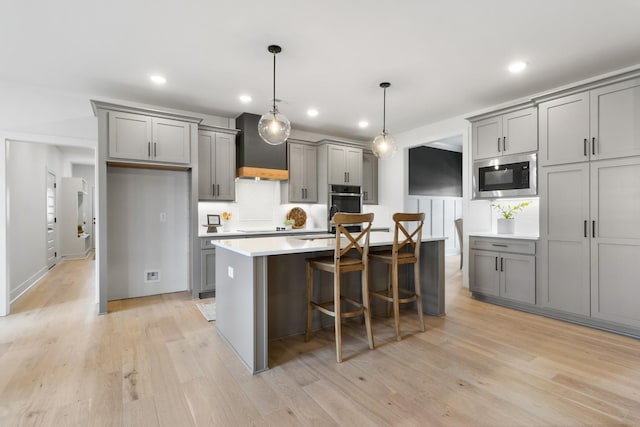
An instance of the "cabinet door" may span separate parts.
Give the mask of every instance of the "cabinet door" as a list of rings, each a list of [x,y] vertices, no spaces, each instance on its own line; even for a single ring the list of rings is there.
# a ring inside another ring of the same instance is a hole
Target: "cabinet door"
[[[578,163],[578,164],[540,168],[540,217],[541,221],[540,242],[541,275],[538,282],[542,306],[582,315],[590,315],[589,258],[589,163]]]
[[[215,200],[222,200],[231,201],[235,200],[235,172],[236,162],[235,135],[216,133],[216,141],[213,161],[214,167],[213,177],[216,190]]]
[[[538,147],[538,131],[537,108],[529,108],[523,110],[517,111],[504,115],[502,124],[503,128],[503,154],[513,154],[537,151]]]
[[[306,178],[305,175],[305,160],[304,145],[300,144],[290,143],[288,145],[289,187],[289,202],[304,202],[304,190]]]
[[[590,94],[591,110],[591,158],[602,159],[640,155],[640,78],[592,90]]]
[[[164,162],[190,164],[190,127],[189,123],[168,119],[156,118],[152,118],[153,132],[152,130],[153,138],[152,156],[155,161]]]
[[[500,268],[501,272],[500,289],[500,296],[512,300],[531,304],[535,304],[535,257],[528,255],[508,254],[500,253]]]
[[[149,160],[151,153],[152,129],[150,117],[136,114],[108,111],[109,129],[109,157],[116,158],[138,160]]]
[[[304,146],[303,154],[304,168],[303,174],[304,176],[304,195],[305,197],[304,202],[309,203],[317,203],[318,199],[318,182],[317,165],[318,161],[317,156],[317,147]]]
[[[214,200],[214,191],[212,164],[213,158],[213,153],[215,142],[215,133],[206,131],[200,131],[198,137],[198,188],[199,200]]]
[[[589,160],[590,144],[589,137],[589,93],[585,92],[542,103],[539,106],[539,136],[540,148],[538,160],[538,164],[542,166],[578,162]]]
[[[201,292],[215,291],[215,249],[206,249],[201,251]]]
[[[347,184],[354,186],[362,186],[362,175],[363,157],[363,153],[362,149],[354,148],[345,148],[345,156],[347,176]]]
[[[591,210],[593,223],[591,225],[593,235],[591,242],[591,315],[597,318],[640,328],[640,158],[632,158],[595,162],[591,163]]]
[[[345,147],[333,145],[327,145],[328,155],[328,184],[343,185],[347,184]]]
[[[471,291],[489,295],[499,296],[500,291],[499,253],[491,251],[470,250],[469,273],[469,287]]]
[[[502,150],[502,138],[503,134],[502,123],[502,116],[496,116],[472,123],[473,153],[473,160],[496,157],[500,155]]]
[[[362,185],[363,199],[363,204],[378,204],[378,165],[377,158],[371,153],[363,153],[363,181]]]

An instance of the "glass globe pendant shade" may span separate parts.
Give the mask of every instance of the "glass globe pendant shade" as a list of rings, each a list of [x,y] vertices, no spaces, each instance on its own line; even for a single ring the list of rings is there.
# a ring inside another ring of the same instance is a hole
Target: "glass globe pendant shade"
[[[384,131],[374,139],[372,143],[372,149],[373,153],[377,158],[382,159],[386,159],[390,158],[394,156],[397,150],[397,145],[393,137],[388,134],[388,133]]]
[[[279,145],[285,142],[289,137],[291,130],[291,126],[289,120],[276,109],[275,107],[274,109],[263,115],[259,121],[258,126],[258,132],[261,138],[267,143],[273,145]]]

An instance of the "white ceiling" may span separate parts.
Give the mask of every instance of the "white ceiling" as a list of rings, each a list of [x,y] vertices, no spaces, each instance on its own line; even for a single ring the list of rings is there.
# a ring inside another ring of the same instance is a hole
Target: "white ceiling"
[[[618,69],[640,64],[640,0],[472,0],[318,1],[296,0],[250,1],[172,0],[56,0],[3,0],[0,16],[0,80],[96,96],[115,98],[234,118],[243,111],[261,114],[268,110],[271,97],[272,57],[267,51],[268,44],[280,44],[284,51],[278,56],[277,97],[283,100],[280,109],[292,122],[294,128],[353,138],[371,138],[382,128],[382,89],[377,85],[384,80],[392,83],[387,92],[387,130],[397,133],[449,117],[467,113]],[[510,75],[505,68],[514,59],[525,59],[530,67],[521,75]],[[163,87],[152,86],[147,77],[155,72],[165,75],[169,82]],[[237,97],[244,92],[253,96],[253,104],[243,106]],[[311,105],[321,112],[314,120],[306,116],[306,111]],[[367,119],[371,125],[367,130],[357,129],[357,121]]]

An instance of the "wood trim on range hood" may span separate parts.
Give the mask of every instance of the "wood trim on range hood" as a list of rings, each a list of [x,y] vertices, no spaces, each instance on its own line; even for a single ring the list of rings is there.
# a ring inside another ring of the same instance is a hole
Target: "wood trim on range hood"
[[[260,116],[248,113],[244,113],[236,118],[236,127],[241,130],[237,137],[236,150],[236,164],[237,176],[240,178],[256,178],[274,180],[288,180],[287,153],[287,144],[275,145],[269,145],[258,135],[258,124]]]
[[[237,169],[237,176],[240,178],[257,178],[273,180],[288,180],[289,176],[288,170],[272,169],[265,168],[247,167],[241,167]]]

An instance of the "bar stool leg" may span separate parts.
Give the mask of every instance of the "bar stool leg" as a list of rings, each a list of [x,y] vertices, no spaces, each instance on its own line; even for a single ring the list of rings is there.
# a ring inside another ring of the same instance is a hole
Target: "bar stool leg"
[[[398,275],[398,263],[392,263],[391,268],[393,271],[392,275],[393,283],[392,281],[393,303],[395,329],[397,341],[401,340],[400,330],[399,307],[399,298]]]
[[[414,287],[415,287],[414,291],[416,295],[416,303],[421,331],[424,332],[425,330],[423,314],[423,304],[421,295],[420,276],[420,267],[417,261],[414,265]]]
[[[340,284],[340,276],[337,271],[334,274],[334,298],[335,332],[336,350],[337,362],[340,363],[342,362],[341,321],[342,321],[341,315]]]
[[[362,297],[363,301],[364,313],[363,313],[368,340],[369,348],[374,350],[374,343],[371,322],[371,317],[370,304],[368,284],[368,278],[367,267],[362,272]]]
[[[307,321],[305,338],[305,342],[309,341],[311,337],[312,328],[313,310],[311,303],[313,296],[313,270],[311,266],[307,263],[306,271],[307,287]]]

